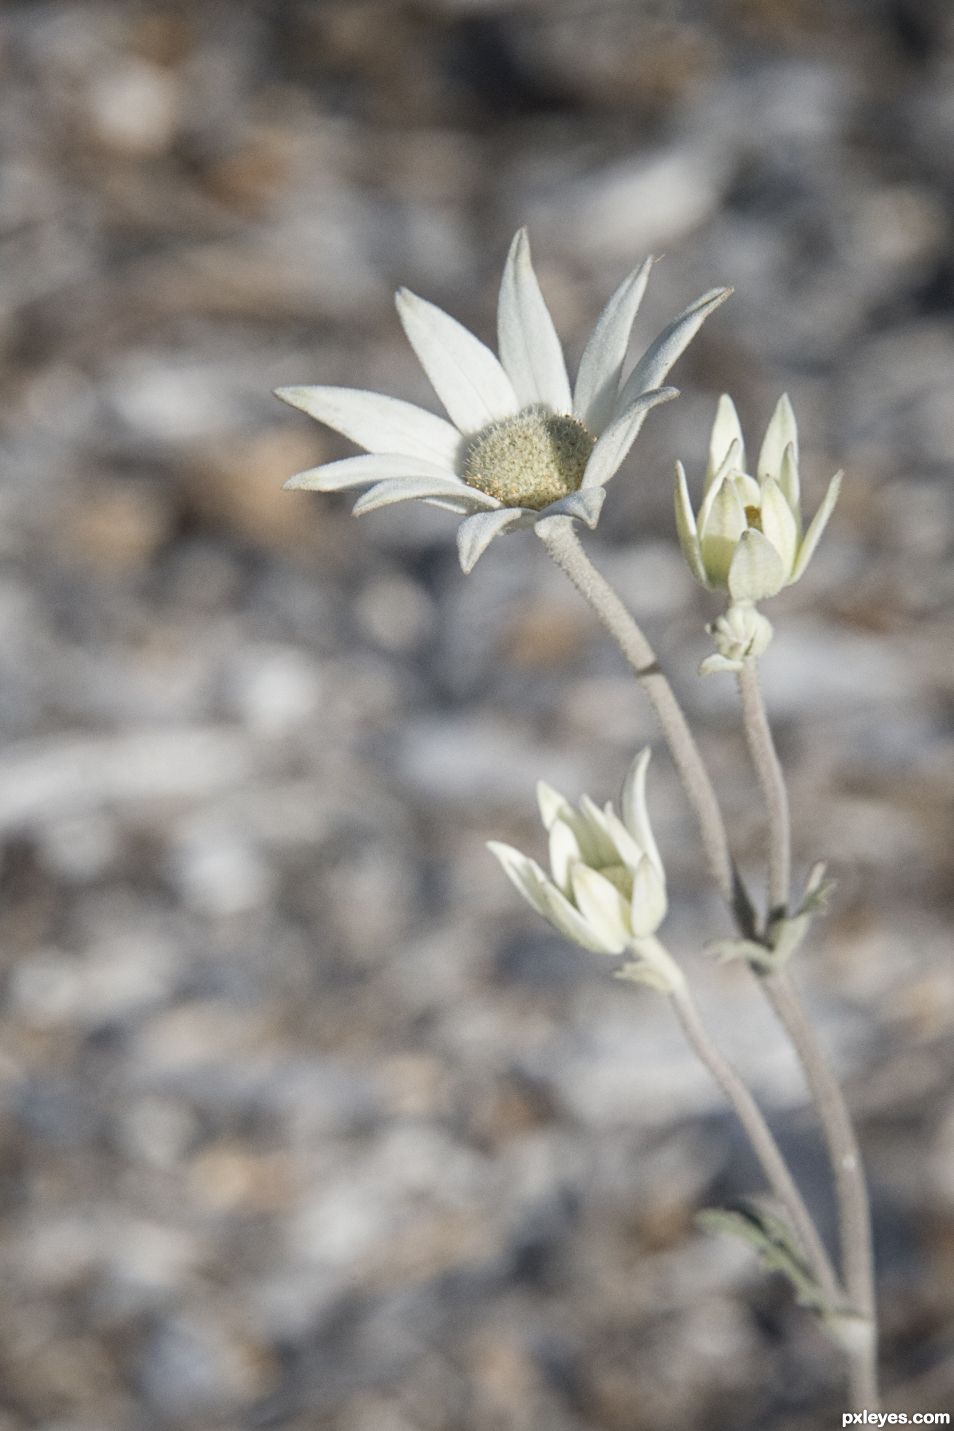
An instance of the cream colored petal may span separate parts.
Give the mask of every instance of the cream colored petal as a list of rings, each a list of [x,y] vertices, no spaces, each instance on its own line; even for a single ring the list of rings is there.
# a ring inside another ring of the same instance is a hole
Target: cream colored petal
[[[511,846],[497,841],[492,841],[487,844],[488,849],[495,856],[508,877],[520,893],[537,912],[545,917],[549,917],[549,908],[543,893],[548,882],[544,873],[537,863]]]
[[[564,819],[558,818],[549,830],[549,856],[552,882],[568,896],[571,892],[570,873],[572,866],[580,861],[582,857],[579,843],[572,829]]]
[[[760,479],[769,476],[780,477],[785,448],[792,445],[796,462],[798,458],[798,440],[797,425],[790,399],[786,393],[779,400],[768,425],[758,459],[757,474]]]
[[[630,869],[634,869],[644,854],[627,828],[613,809],[611,804],[607,804],[603,811],[607,832],[612,840],[617,852],[619,863]]]
[[[584,917],[564,895],[549,883],[545,892],[548,909],[547,916],[551,924],[568,939],[593,952],[605,954],[616,954],[622,951],[615,940],[608,939]]]
[[[702,560],[695,520],[684,467],[678,460],[675,469],[676,473],[675,492],[675,515],[678,536],[683,553],[694,577],[703,585],[708,585]]]
[[[744,448],[741,441],[735,441],[730,446],[720,466],[711,474],[707,474],[704,484],[703,493],[704,498],[731,473],[739,473],[744,471]]]
[[[509,378],[491,350],[452,317],[439,308],[403,288],[396,296],[398,313],[406,334],[430,382],[452,420],[462,433],[471,434],[496,421],[514,415],[520,407]]]
[[[597,866],[610,865],[617,862],[617,851],[608,827],[605,814],[588,795],[583,794],[580,801],[580,814],[589,833],[588,839],[581,841],[581,847],[586,850],[585,856],[587,863]]]
[[[603,310],[582,354],[574,391],[573,412],[593,434],[599,436],[609,423],[613,414],[633,323],[646,288],[653,262],[649,257],[641,266],[630,274],[616,290]]]
[[[324,386],[303,386],[278,388],[275,395],[374,454],[404,454],[433,463],[443,469],[456,470],[461,444],[461,433],[445,420],[414,405],[387,396],[354,389]]]
[[[533,268],[526,229],[521,228],[514,237],[502,277],[498,306],[498,334],[500,357],[521,405],[544,404],[555,412],[568,413],[572,411],[570,388],[561,344]]]
[[[776,594],[785,583],[787,575],[781,557],[772,544],[761,532],[750,528],[744,532],[738,541],[728,574],[728,589],[734,601],[747,601],[756,602]]]
[[[665,917],[668,908],[665,883],[655,865],[647,856],[640,863],[634,872],[630,912],[632,931],[638,937],[644,937],[655,933]]]
[[[722,394],[718,403],[716,416],[711,430],[706,478],[708,483],[714,478],[735,445],[736,455],[732,465],[744,471],[745,465],[744,439],[734,402],[728,394]]]
[[[574,867],[572,874],[572,885],[575,904],[589,928],[602,940],[610,951],[616,953],[622,952],[629,940],[631,934],[628,903],[611,883],[595,870],[581,864]]]
[[[747,528],[745,509],[730,478],[710,494],[712,500],[707,499],[700,514],[699,533],[701,557],[708,581],[711,585],[722,586],[726,584],[730,567],[740,538]]]
[[[790,443],[783,454],[779,484],[796,518],[801,532],[800,485],[798,459],[794,446]]]
[[[536,790],[538,806],[542,822],[546,830],[550,830],[555,820],[571,808],[566,798],[545,781],[541,780],[537,782]]]
[[[800,547],[792,576],[792,581],[798,580],[804,572],[828,523],[839,495],[843,474],[839,471],[832,479],[822,503],[811,522]]]
[[[634,759],[624,783],[621,800],[621,806],[623,822],[632,835],[638,847],[650,860],[664,879],[664,871],[662,861],[651,827],[646,797],[646,782],[651,750],[646,746]]]
[[[761,502],[761,487],[757,480],[752,476],[741,471],[730,472],[725,480],[732,485],[743,507],[759,507]]]
[[[798,548],[798,531],[795,517],[779,485],[774,478],[767,478],[762,485],[760,516],[762,532],[779,554],[787,578],[792,573]]]

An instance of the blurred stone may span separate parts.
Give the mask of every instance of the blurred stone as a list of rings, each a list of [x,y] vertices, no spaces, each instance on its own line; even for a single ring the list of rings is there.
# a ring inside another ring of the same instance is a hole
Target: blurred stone
[[[315,430],[281,427],[238,441],[227,441],[194,453],[188,464],[186,497],[208,520],[259,547],[293,550],[319,544],[328,516],[309,495],[282,492],[282,483],[294,473],[319,464],[323,459],[320,446],[322,440]]]
[[[322,694],[321,675],[315,663],[303,652],[294,647],[268,647],[258,646],[240,652],[232,679],[235,703],[244,723],[257,735],[271,739],[286,737],[318,715]]]
[[[435,615],[432,604],[421,586],[409,578],[395,574],[374,580],[362,590],[355,603],[355,611],[365,632],[371,640],[385,649],[403,653],[412,651],[429,635],[434,623]]]
[[[61,548],[69,557],[101,570],[122,574],[127,571],[136,572],[149,563],[171,531],[173,517],[166,495],[142,483],[124,485],[115,480],[86,485],[85,491],[76,494],[62,516],[58,531],[58,541]]]
[[[88,97],[90,117],[96,139],[110,148],[136,158],[156,155],[168,149],[174,138],[180,106],[175,76],[165,69],[128,55],[94,78]]]

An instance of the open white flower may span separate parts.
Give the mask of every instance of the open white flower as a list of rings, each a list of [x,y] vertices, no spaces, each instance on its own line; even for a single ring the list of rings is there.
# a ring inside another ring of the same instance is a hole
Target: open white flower
[[[758,459],[756,477],[746,473],[744,443],[737,412],[729,395],[721,396],[710,439],[709,460],[702,504],[695,518],[682,463],[676,463],[675,510],[680,543],[693,574],[705,587],[727,589],[735,602],[759,602],[801,578],[817,546],[837,500],[842,475],[839,471],[831,480],[823,502],[804,534],[801,513],[797,425],[788,395],[782,395],[770,420]]]
[[[706,318],[732,291],[720,288],[704,295],[669,324],[623,380],[630,331],[653,265],[649,258],[623,281],[604,309],[587,344],[572,392],[560,342],[533,269],[525,229],[513,240],[502,278],[498,309],[499,357],[444,311],[404,289],[397,294],[398,312],[407,337],[451,421],[391,397],[360,390],[323,386],[281,388],[276,395],[365,448],[367,454],[327,464],[291,477],[285,488],[332,491],[373,484],[354,506],[356,515],[400,501],[418,499],[464,516],[457,535],[461,565],[468,572],[497,534],[559,514],[596,526],[605,495],[605,485],[620,468],[650,408],[678,394],[660,384]]]
[[[623,786],[620,819],[609,802],[601,809],[585,794],[577,809],[545,782],[538,783],[537,794],[542,821],[549,834],[549,878],[535,861],[507,844],[492,841],[487,845],[519,892],[554,928],[579,945],[595,952],[616,955],[628,952],[637,957],[626,969],[627,977],[645,977],[657,987],[670,989],[681,976],[654,936],[667,911],[665,873],[651,828],[646,803],[646,774],[651,752],[646,748],[636,757]]]

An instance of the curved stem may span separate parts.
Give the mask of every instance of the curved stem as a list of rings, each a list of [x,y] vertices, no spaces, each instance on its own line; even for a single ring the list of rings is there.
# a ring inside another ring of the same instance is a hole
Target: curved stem
[[[743,665],[738,677],[746,739],[768,811],[769,835],[769,918],[782,917],[788,912],[791,888],[791,827],[788,796],[783,771],[777,755],[761,691],[756,660],[749,658]]]
[[[752,908],[733,863],[720,807],[707,771],[684,714],[648,640],[614,590],[590,563],[568,518],[559,517],[542,520],[536,529],[553,560],[565,572],[617,643],[651,701],[699,826],[708,868],[746,935],[754,933]]]
[[[740,1120],[770,1186],[787,1211],[819,1287],[833,1312],[842,1305],[843,1294],[830,1260],[797,1186],[758,1105],[742,1079],[710,1039],[685,985],[673,990],[671,997],[677,1016],[689,1042],[726,1096]]]

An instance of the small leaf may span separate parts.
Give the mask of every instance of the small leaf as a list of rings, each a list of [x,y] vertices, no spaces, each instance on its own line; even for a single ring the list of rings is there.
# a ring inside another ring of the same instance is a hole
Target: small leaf
[[[792,1286],[798,1303],[826,1317],[830,1311],[826,1298],[805,1261],[795,1234],[784,1219],[753,1201],[747,1200],[734,1209],[705,1209],[696,1216],[697,1224],[706,1231],[734,1236],[753,1247],[765,1269],[782,1273]]]

